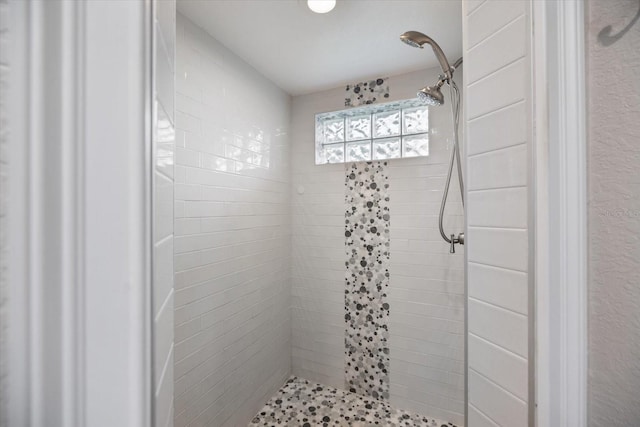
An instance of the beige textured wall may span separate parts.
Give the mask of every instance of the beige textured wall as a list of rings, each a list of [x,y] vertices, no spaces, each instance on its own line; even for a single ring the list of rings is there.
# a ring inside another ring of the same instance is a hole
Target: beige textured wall
[[[7,368],[6,364],[7,356],[7,326],[8,288],[7,273],[8,269],[7,254],[7,220],[6,213],[8,205],[8,150],[7,152],[9,133],[7,115],[7,100],[6,96],[8,87],[9,79],[8,47],[9,41],[9,6],[7,0],[0,0],[0,426],[5,426],[8,422],[6,418],[7,410],[6,394],[7,388]]]
[[[587,57],[589,102],[588,106],[589,218],[589,426],[640,426],[640,409],[638,393],[640,389],[640,22],[632,20],[639,15],[640,0],[589,0],[587,4]]]

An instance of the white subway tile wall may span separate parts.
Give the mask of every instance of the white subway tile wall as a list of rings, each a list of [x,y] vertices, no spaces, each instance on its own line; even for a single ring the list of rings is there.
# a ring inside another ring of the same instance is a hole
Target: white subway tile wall
[[[389,160],[391,257],[390,262],[390,403],[395,407],[458,423],[463,423],[464,401],[464,248],[459,248],[455,255],[448,254],[449,246],[439,237],[437,219],[452,141],[452,125],[449,107],[429,109],[430,144],[428,157]],[[345,358],[344,335],[345,249],[344,225],[345,199],[345,165],[315,165],[314,118],[315,113],[340,109],[344,88],[294,97],[292,117],[292,328],[293,374],[339,388],[345,388],[344,368]],[[415,97],[416,91],[425,85],[425,77],[438,75],[437,68],[389,78],[390,101]],[[464,223],[459,191],[454,181],[445,220],[446,229],[457,233],[463,230]]]
[[[469,103],[466,107],[467,151],[467,191],[468,317],[469,333],[468,352],[469,374],[468,382],[469,412],[468,424],[473,426],[528,425],[528,365],[529,353],[528,304],[528,172],[531,125],[528,111],[531,83],[529,67],[529,16],[530,0],[488,0],[462,3],[465,52],[465,76]]]
[[[391,261],[390,276],[390,370],[392,402],[395,406],[458,424],[464,423],[464,246],[457,246],[455,254],[449,254],[449,246],[441,237],[438,230],[438,216],[452,140],[452,125],[449,108],[430,107],[430,156],[421,158],[390,161]],[[458,234],[464,230],[464,219],[458,181],[454,178],[451,184],[444,224],[446,232]]]
[[[155,105],[156,113],[154,119],[153,140],[155,165],[154,172],[154,228],[153,232],[154,246],[153,260],[154,270],[153,278],[154,352],[154,372],[155,427],[164,427],[173,425],[174,315],[174,273],[173,268],[174,222],[173,202],[174,194],[175,122],[174,102],[175,92],[175,53],[176,23],[175,0],[157,1],[154,24],[155,34]]]
[[[183,16],[177,15],[177,63],[175,201],[175,392],[175,427],[215,425],[220,427],[247,425],[253,416],[291,374],[291,309],[290,260],[291,246],[290,205],[289,128],[291,101],[289,96]]]

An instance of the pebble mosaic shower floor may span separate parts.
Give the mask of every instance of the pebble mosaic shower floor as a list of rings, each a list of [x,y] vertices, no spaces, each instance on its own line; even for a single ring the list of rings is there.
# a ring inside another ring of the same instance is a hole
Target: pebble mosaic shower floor
[[[453,424],[394,408],[387,403],[309,381],[293,376],[287,382],[266,404],[253,419],[249,427],[283,426],[292,427],[311,427],[315,426],[332,427],[338,426],[363,427],[377,426],[392,427],[457,427]]]

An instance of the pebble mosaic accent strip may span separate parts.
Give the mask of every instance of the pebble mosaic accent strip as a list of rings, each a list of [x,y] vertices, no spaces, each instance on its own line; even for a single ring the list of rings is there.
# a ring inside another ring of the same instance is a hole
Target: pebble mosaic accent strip
[[[294,376],[272,397],[253,419],[249,427],[281,426],[296,427],[312,427],[316,426],[331,427],[337,426],[366,427],[374,426],[395,427],[405,426],[412,427],[456,427],[454,424],[396,409],[385,403],[374,399],[370,399],[348,392],[308,381]]]
[[[388,78],[379,78],[365,82],[361,82],[354,84],[346,85],[345,107],[352,107],[371,104],[381,100],[385,100],[389,98],[389,86],[384,83],[389,79]]]
[[[345,314],[346,327],[345,344],[346,361],[345,368],[346,388],[351,392],[381,400],[388,400],[389,396],[389,306],[387,294],[389,285],[389,251],[390,245],[389,230],[390,218],[388,189],[389,185],[386,173],[387,161],[381,162],[352,163],[346,165],[346,199],[345,230],[347,259],[346,265]]]

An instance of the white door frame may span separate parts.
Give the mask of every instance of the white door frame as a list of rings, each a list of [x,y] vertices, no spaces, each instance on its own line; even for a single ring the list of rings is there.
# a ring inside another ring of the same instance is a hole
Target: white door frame
[[[2,401],[9,426],[144,427],[151,424],[150,302],[151,252],[150,216],[151,122],[151,75],[149,71],[151,28],[150,0],[126,2],[8,0],[9,48],[9,90],[1,95],[7,112],[8,136],[6,148],[0,153],[8,166],[9,196],[1,198],[6,210],[8,266],[6,280],[8,292],[8,328],[2,330],[8,360],[6,401]]]
[[[535,247],[536,301],[536,425],[540,427],[553,426],[583,427],[587,425],[587,232],[586,103],[584,2],[579,0],[532,2],[533,14],[532,45],[534,82],[535,176],[534,182],[536,243]]]

